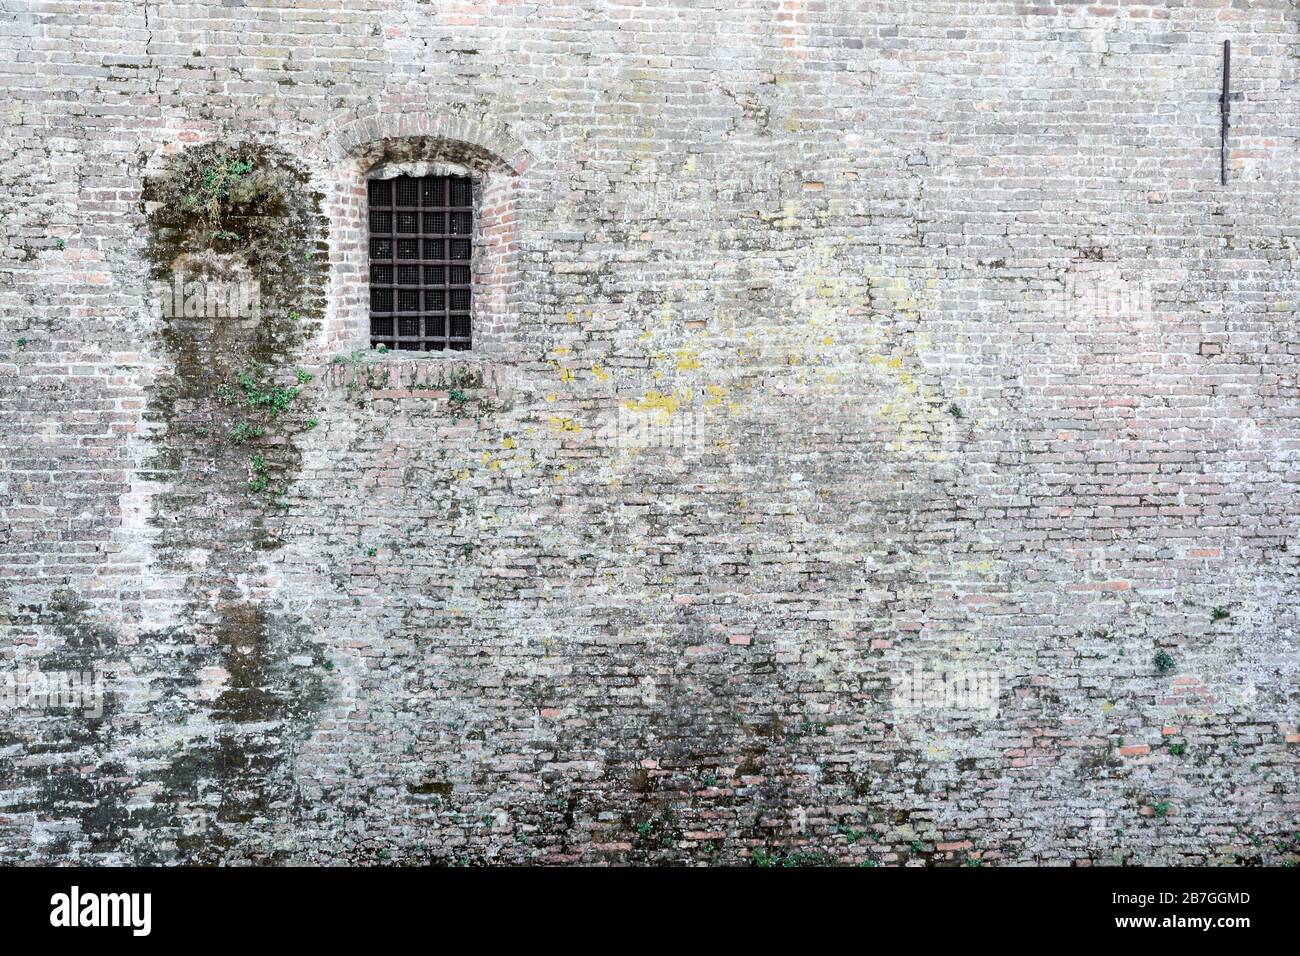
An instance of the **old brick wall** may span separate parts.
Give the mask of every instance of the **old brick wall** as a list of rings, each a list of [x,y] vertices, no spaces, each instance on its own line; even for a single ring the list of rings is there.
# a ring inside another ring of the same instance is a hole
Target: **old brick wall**
[[[1291,1],[866,0],[103,2],[18,0],[0,11],[0,177],[0,624],[8,698],[0,725],[0,861],[1127,863],[1275,863],[1298,858],[1297,526],[1297,131],[1300,15]],[[402,137],[484,164],[494,253],[481,277],[485,348],[452,356],[365,355],[364,158]],[[262,324],[168,320],[156,300],[194,221],[174,205],[215,156],[274,171],[276,219],[222,239],[200,268],[262,282]],[[100,712],[21,699],[23,675],[94,672],[104,681]],[[1220,49],[1234,43],[1230,183],[1218,184]]]

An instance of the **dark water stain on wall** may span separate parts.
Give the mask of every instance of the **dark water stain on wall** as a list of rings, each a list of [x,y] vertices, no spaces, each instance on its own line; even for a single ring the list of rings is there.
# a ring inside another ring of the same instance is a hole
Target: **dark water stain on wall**
[[[219,862],[232,852],[253,861],[276,859],[268,832],[246,832],[257,820],[292,820],[296,798],[292,780],[293,744],[305,734],[325,697],[326,658],[306,627],[247,594],[281,537],[279,496],[300,466],[295,436],[309,426],[310,378],[293,363],[323,316],[327,225],[305,171],[283,151],[263,145],[210,143],[179,155],[143,189],[149,230],[148,254],[155,298],[164,300],[159,344],[171,366],[152,391],[145,416],[156,427],[152,457],[140,477],[159,484],[150,521],[159,531],[154,557],[162,572],[183,577],[186,600],[181,623],[144,634],[132,655],[136,677],[149,687],[137,733],[138,778],[156,826],[134,838],[133,859]]]

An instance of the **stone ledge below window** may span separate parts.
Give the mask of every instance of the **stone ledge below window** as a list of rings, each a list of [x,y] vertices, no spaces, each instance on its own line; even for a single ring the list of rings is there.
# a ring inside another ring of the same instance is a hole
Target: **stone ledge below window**
[[[462,353],[422,352],[418,353],[380,352],[369,350],[336,357],[323,369],[322,380],[328,390],[342,389],[352,393],[361,390],[379,398],[446,398],[454,393],[489,395],[502,400],[512,393],[513,374],[511,365],[467,357]]]

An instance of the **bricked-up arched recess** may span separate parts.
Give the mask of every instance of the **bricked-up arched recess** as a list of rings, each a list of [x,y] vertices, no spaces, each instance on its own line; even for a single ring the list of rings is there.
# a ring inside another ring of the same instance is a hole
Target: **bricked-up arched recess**
[[[369,349],[369,267],[367,213],[367,179],[401,172],[467,175],[474,179],[475,223],[472,266],[474,342],[472,352],[454,354],[496,361],[510,359],[512,302],[519,289],[514,213],[518,181],[534,160],[530,152],[505,128],[449,114],[382,110],[374,114],[351,118],[335,125],[318,146],[328,167],[326,208],[331,224],[331,294],[324,332],[326,350],[335,353]]]

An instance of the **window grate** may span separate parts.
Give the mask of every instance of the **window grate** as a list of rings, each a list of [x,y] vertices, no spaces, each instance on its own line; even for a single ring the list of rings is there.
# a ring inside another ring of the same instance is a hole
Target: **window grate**
[[[370,278],[370,347],[384,346],[396,350],[468,350],[471,346],[471,260],[473,227],[472,181],[467,177],[448,176],[402,177],[369,181]]]

